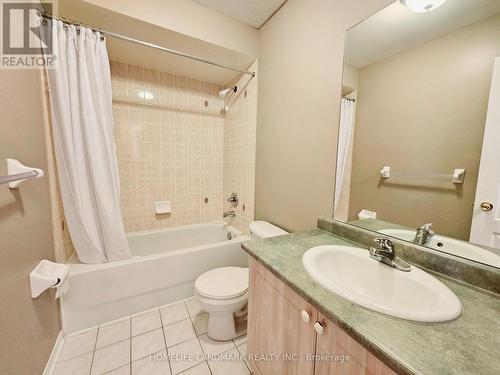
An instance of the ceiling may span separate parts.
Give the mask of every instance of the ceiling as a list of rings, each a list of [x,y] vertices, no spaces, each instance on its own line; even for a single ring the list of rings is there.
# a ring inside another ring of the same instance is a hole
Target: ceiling
[[[286,0],[190,0],[199,4],[227,15],[239,21],[259,29]]]
[[[239,52],[219,46],[148,23],[78,0],[59,0],[59,15],[92,26],[169,48],[242,70],[246,70],[253,63],[253,58]],[[108,36],[106,42],[110,59],[172,73],[224,85],[238,77],[239,73],[164,52]]]
[[[397,1],[362,22],[348,31],[346,39],[345,63],[354,67],[359,68],[366,66],[456,30],[485,19],[500,12],[500,0],[448,0],[445,4],[435,10],[428,13],[414,13]]]

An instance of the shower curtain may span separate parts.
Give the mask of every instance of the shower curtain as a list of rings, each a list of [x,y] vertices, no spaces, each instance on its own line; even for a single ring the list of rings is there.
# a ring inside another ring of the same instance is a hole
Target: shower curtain
[[[60,187],[64,211],[70,235],[80,261],[84,263],[99,263],[125,259],[131,257],[121,215],[119,181],[113,127],[111,81],[109,63],[105,41],[101,39],[100,35],[87,28],[65,25],[60,21],[52,21],[52,33],[56,50],[56,67],[48,70],[49,84],[52,101],[52,122],[54,143]]]
[[[355,102],[342,97],[341,104],[340,122],[339,133],[336,172],[334,204],[334,212],[336,211],[340,203],[340,198],[344,188],[344,183],[348,162],[348,157],[351,144],[354,116]]]

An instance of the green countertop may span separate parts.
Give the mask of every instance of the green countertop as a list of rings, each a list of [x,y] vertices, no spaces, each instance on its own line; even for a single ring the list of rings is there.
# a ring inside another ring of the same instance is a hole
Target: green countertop
[[[253,240],[243,244],[244,249],[278,277],[387,364],[399,373],[404,374],[435,375],[500,374],[500,300],[499,296],[459,282],[434,274],[456,294],[463,304],[464,310],[462,316],[453,322],[435,324],[416,323],[393,318],[361,307],[323,288],[314,282],[302,267],[301,257],[311,247],[322,245],[344,245],[359,246],[355,243],[319,229],[314,230],[261,240]]]

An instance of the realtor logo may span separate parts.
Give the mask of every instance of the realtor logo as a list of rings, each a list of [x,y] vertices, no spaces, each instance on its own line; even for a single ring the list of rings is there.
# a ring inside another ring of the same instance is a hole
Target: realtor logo
[[[12,1],[0,0],[1,4],[1,15],[2,25],[1,30],[2,34],[1,39],[1,68],[30,69],[44,67],[51,67],[54,63],[52,30],[49,23],[45,22],[42,25],[40,14],[41,6],[39,1],[33,2],[25,1]],[[53,14],[54,7],[54,3],[46,2],[43,9],[46,13]]]

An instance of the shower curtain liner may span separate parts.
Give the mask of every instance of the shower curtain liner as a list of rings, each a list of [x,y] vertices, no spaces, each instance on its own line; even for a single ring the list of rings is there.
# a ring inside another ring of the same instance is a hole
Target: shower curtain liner
[[[101,40],[100,35],[87,28],[81,27],[79,33],[74,25],[65,25],[60,21],[50,22],[56,50],[56,67],[48,70],[49,84],[52,101],[52,120],[54,144],[63,206],[70,234],[80,261],[84,263],[98,263],[126,259],[131,257],[121,215],[119,183],[115,143],[113,133],[112,98],[110,71],[108,56],[105,41]],[[50,26],[45,26],[46,31],[50,31]]]
[[[348,156],[351,142],[353,127],[355,102],[342,97],[341,106],[339,136],[338,147],[337,162],[335,186],[334,207],[334,212],[336,211],[340,202],[340,198],[344,187],[344,183],[348,160]]]

